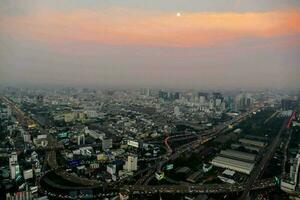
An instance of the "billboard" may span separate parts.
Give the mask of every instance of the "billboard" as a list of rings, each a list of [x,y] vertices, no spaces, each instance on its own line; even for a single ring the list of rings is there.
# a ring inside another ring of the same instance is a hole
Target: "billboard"
[[[45,134],[40,134],[42,135],[38,135],[37,138],[38,139],[46,139],[47,137],[47,135]]]
[[[38,187],[37,186],[34,186],[30,187],[30,190],[32,194],[37,192],[38,191]]]
[[[166,166],[166,170],[171,170],[175,167],[174,166],[173,164],[169,164],[167,165]]]
[[[32,129],[36,127],[36,124],[29,124],[28,127],[30,129]]]
[[[33,178],[33,170],[31,169],[27,170],[24,170],[23,172],[23,176],[25,180]]]
[[[69,137],[68,136],[68,132],[61,132],[63,133],[59,133],[57,136],[57,138],[61,139]]]
[[[68,165],[71,167],[76,167],[80,165],[80,160],[70,160],[72,161],[68,161]]]
[[[17,164],[16,166],[15,164],[15,175],[16,181],[18,181],[22,178],[20,168],[21,167]]]
[[[165,177],[165,176],[164,172],[159,172],[161,173],[157,172],[155,174],[156,179],[160,181],[161,180]]]
[[[138,148],[139,147],[139,143],[135,141],[132,140],[128,140],[127,144],[130,146],[132,146]]]

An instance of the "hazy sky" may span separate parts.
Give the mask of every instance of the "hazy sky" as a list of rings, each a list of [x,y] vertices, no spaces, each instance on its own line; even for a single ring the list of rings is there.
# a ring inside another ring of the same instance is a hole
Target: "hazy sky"
[[[237,88],[241,87],[252,88],[287,88],[300,89],[300,0],[135,0],[1,0],[0,5],[0,85],[16,84],[21,85],[92,85],[102,87],[160,87],[183,88]]]

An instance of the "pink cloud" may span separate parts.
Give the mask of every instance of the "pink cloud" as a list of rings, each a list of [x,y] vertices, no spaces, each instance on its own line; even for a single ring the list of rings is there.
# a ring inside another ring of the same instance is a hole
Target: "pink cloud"
[[[300,10],[294,10],[277,11],[263,12],[237,13],[232,12],[182,13],[182,17],[177,17],[175,13],[154,13],[132,10],[117,8],[119,9],[95,10],[80,10],[69,12],[61,12],[49,10],[26,16],[10,17],[2,16],[0,23],[1,31],[17,37],[25,37],[42,41],[61,44],[67,41],[100,43],[103,44],[128,45],[162,46],[179,47],[199,47],[214,46],[222,43],[231,42],[243,38],[255,37],[262,38],[270,38],[278,36],[291,35],[298,35],[300,32]]]

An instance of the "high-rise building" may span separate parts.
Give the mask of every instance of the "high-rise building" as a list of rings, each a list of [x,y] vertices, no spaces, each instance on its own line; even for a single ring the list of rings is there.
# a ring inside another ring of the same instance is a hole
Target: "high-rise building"
[[[114,164],[111,164],[107,165],[107,172],[112,175],[114,175],[116,172],[116,165]]]
[[[300,154],[297,154],[296,159],[295,157],[292,161],[292,163],[290,167],[290,180],[292,180],[293,184],[294,182],[296,186],[297,185],[299,181],[298,178],[299,169],[300,163]]]
[[[180,99],[180,93],[178,92],[167,92],[160,90],[158,94],[159,94],[159,98],[164,100],[165,101],[174,101]]]
[[[177,105],[174,109],[174,114],[177,118],[178,117],[181,115],[180,109]]]
[[[16,152],[12,152],[10,158],[9,159],[9,163],[17,162],[18,160],[17,153]]]
[[[79,135],[77,137],[77,144],[80,145],[84,145],[85,143],[85,135],[83,134]]]
[[[24,134],[23,137],[25,143],[30,143],[31,141],[31,135],[29,134]]]
[[[129,155],[126,162],[125,161],[124,169],[128,171],[136,171],[137,169],[137,167],[138,157],[134,155]]]
[[[146,95],[149,96],[151,96],[151,89],[148,88],[146,91]]]
[[[18,163],[16,162],[17,163],[12,163],[10,166],[10,175],[11,179],[17,179],[19,177],[20,173],[20,168]]]
[[[146,96],[151,96],[152,92],[151,89],[147,88],[148,89],[141,89],[140,94]]]
[[[106,150],[112,148],[112,138],[108,138],[104,137],[102,140],[102,150]]]
[[[221,107],[222,99],[218,98],[216,99],[215,100],[215,106],[217,107]]]
[[[159,98],[165,100],[169,99],[168,98],[168,93],[164,91],[160,90],[159,93]]]
[[[208,99],[208,94],[207,93],[199,92],[198,94],[198,98],[200,105],[202,105],[206,104],[206,103]]]
[[[212,95],[213,99],[223,99],[223,98],[222,94],[218,92],[214,92]]]
[[[174,94],[173,92],[173,100],[177,100],[180,99],[180,93],[179,92],[175,92]]]
[[[288,177],[284,178],[281,182],[281,189],[289,193],[292,193],[297,190],[300,186],[300,179],[299,181],[300,175],[299,171],[300,163],[300,154],[298,153],[296,157],[293,159],[292,160],[290,168],[290,172]]]
[[[9,158],[9,163],[10,175],[11,179],[16,179],[17,172],[18,174],[19,172],[19,168],[17,154],[16,152],[12,152],[10,157]]]
[[[234,106],[235,111],[242,111],[247,110],[251,108],[253,104],[253,99],[251,95],[252,94],[246,93],[247,94],[243,93],[238,94],[235,98],[235,108]]]
[[[214,108],[214,101],[215,100],[211,99],[209,101],[209,109],[213,110]]]

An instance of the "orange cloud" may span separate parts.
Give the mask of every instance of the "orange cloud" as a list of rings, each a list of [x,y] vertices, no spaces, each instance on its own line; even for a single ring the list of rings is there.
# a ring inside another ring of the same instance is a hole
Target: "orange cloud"
[[[106,44],[129,45],[168,46],[181,47],[189,47],[210,46],[233,41],[242,38],[252,37],[267,38],[285,35],[294,35],[300,33],[300,10],[241,13],[228,12],[184,13],[179,17],[174,13],[153,13],[123,9],[109,9],[107,10],[79,10],[70,12],[46,11],[27,16],[9,17],[2,17],[0,23],[1,31],[20,37],[28,37],[49,42],[54,42],[61,43],[67,41],[86,42],[90,42]]]

